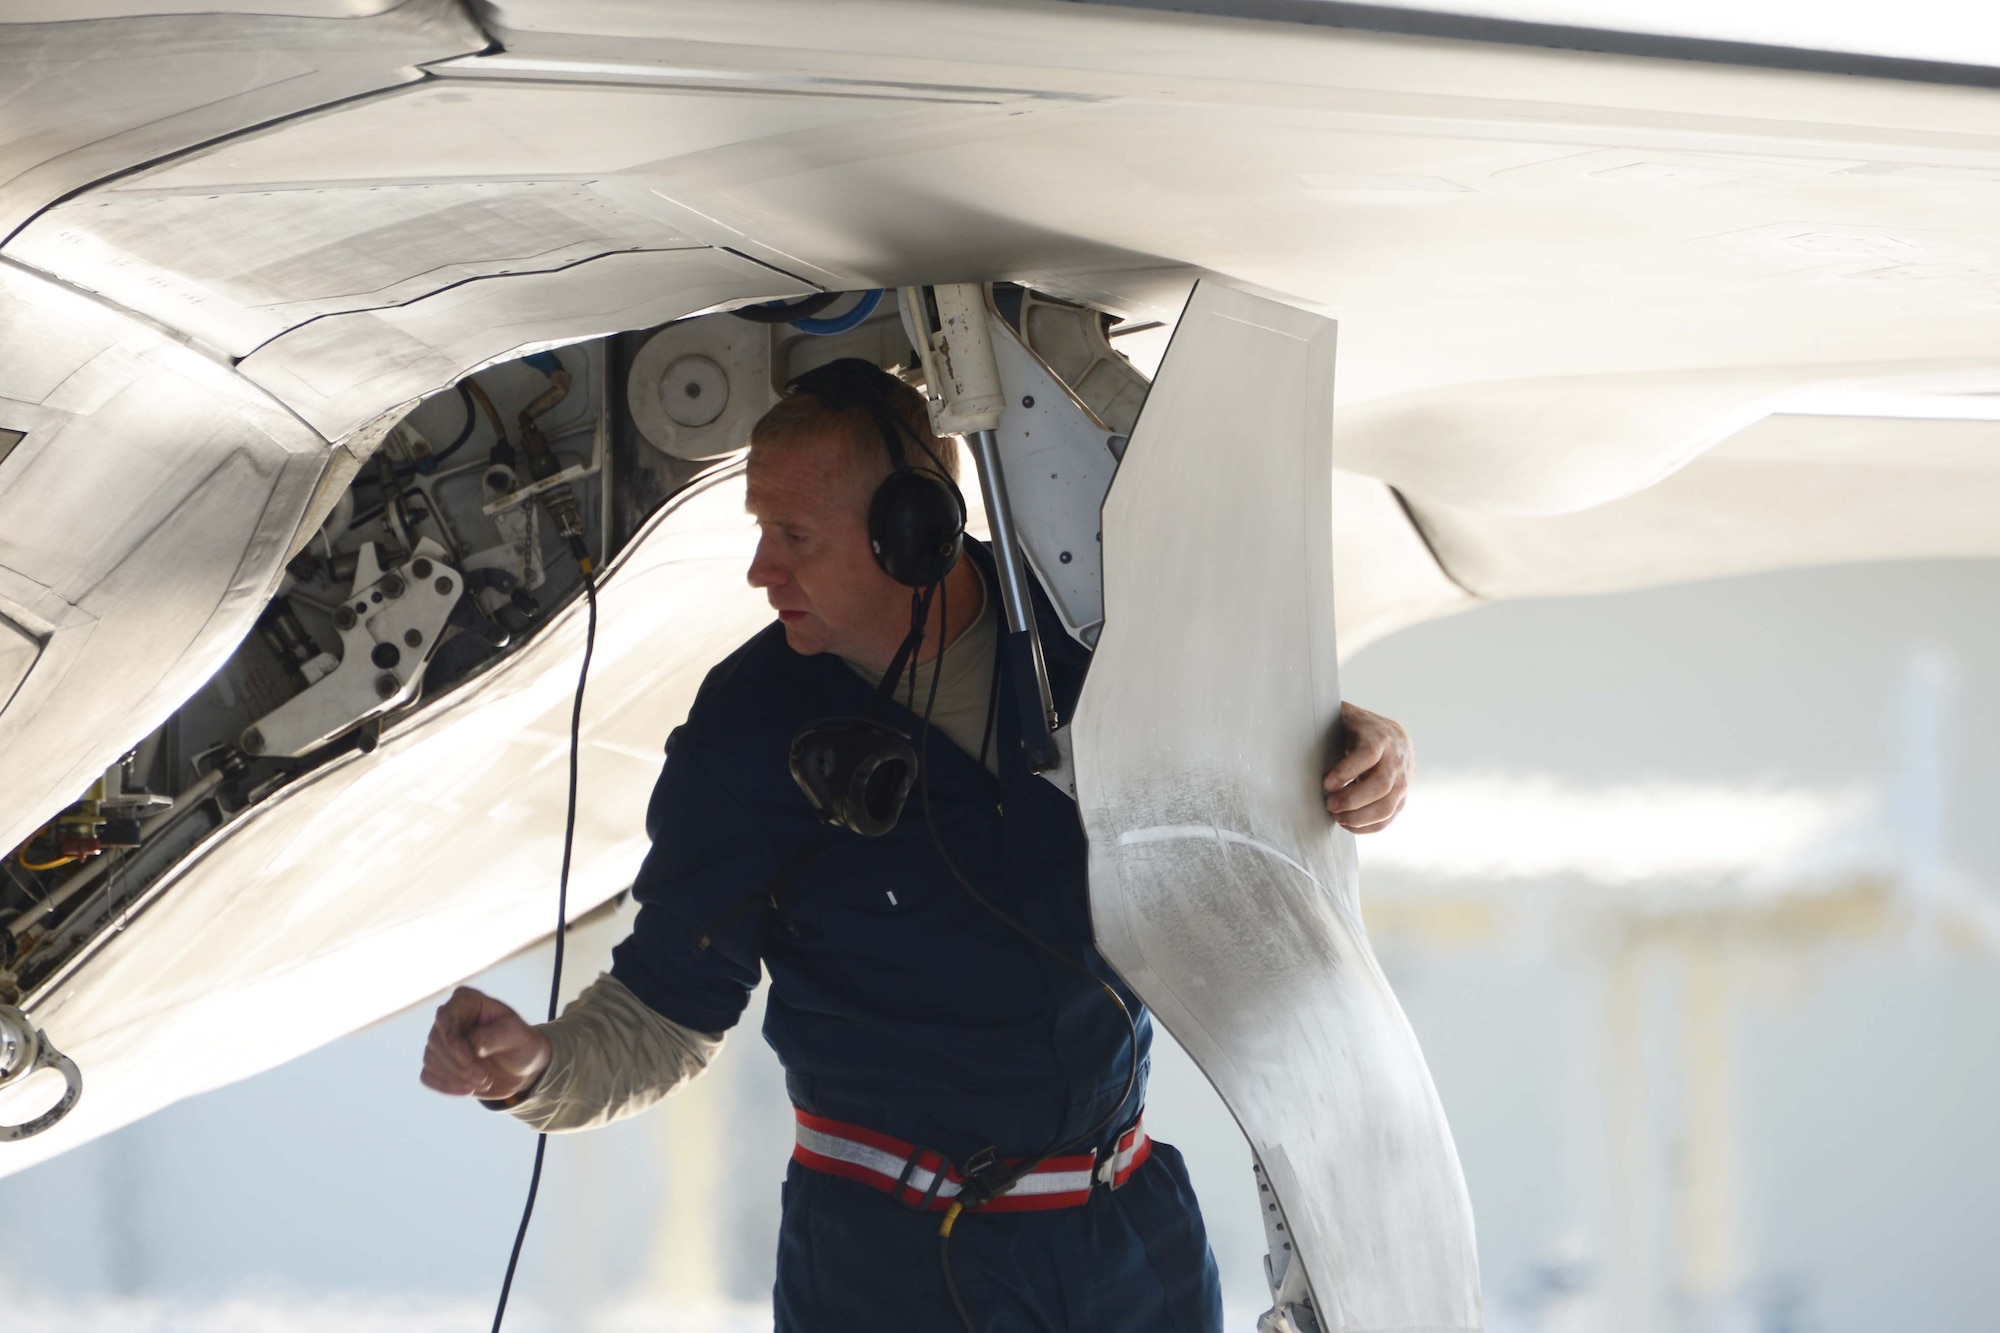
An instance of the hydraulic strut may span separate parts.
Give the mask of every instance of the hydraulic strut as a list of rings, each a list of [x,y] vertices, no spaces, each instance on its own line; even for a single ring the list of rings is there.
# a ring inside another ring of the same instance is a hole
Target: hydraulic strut
[[[939,435],[960,435],[971,441],[992,537],[1000,599],[1006,620],[1005,651],[1010,672],[1016,680],[1033,680],[1035,692],[1016,691],[1022,739],[1030,769],[1039,773],[1060,766],[1063,760],[1052,734],[1057,722],[996,437],[1005,399],[988,326],[985,292],[981,284],[951,284],[927,288],[905,287],[900,293],[905,319],[924,367],[927,399],[933,427]]]

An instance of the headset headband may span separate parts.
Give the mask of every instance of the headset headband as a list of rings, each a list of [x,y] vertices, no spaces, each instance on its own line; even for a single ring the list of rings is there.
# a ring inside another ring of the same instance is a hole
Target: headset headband
[[[786,383],[788,392],[811,394],[832,412],[862,408],[868,411],[877,427],[894,470],[902,472],[910,467],[899,436],[911,428],[888,408],[889,395],[902,383],[875,364],[860,358],[846,357],[799,374]],[[917,441],[927,455],[932,451]]]

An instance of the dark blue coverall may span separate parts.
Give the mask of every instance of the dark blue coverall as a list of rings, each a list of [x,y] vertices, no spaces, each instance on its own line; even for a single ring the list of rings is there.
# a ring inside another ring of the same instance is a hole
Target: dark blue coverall
[[[1094,949],[1087,894],[1087,846],[1074,801],[1025,766],[1003,657],[998,708],[999,779],[939,732],[924,745],[932,821],[960,869],[995,905],[1117,987],[1138,1024],[1136,1052],[1123,1019],[1098,987],[1040,952],[974,902],[947,870],[925,820],[923,789],[913,792],[896,829],[875,840],[836,829],[768,909],[758,901],[785,862],[822,833],[787,767],[791,737],[813,720],[868,712],[873,689],[833,654],[798,655],[774,622],[710,672],[684,724],[673,732],[647,819],[652,846],[633,887],[640,908],[632,935],[615,949],[613,974],[655,1011],[692,1029],[719,1034],[737,1023],[764,966],[772,977],[763,1032],[785,1067],[791,1099],[808,1112],[873,1129],[962,1162],[990,1145],[1004,1157],[1033,1157],[1106,1121],[1137,1059],[1133,1091],[1092,1145],[1104,1150],[1144,1105],[1151,1019]],[[952,1271],[980,1332],[1050,1331],[1212,1333],[1222,1325],[1217,1271],[1181,1155],[1158,1143],[1121,1189],[1094,1189],[1086,1205],[1044,1212],[964,1214],[952,1232]],[[775,1303],[777,1333],[898,1333],[902,1330],[960,1330],[939,1269],[939,1215],[917,1211],[863,1184],[793,1164],[784,1183]],[[1071,715],[1090,655],[1064,633],[1044,635],[1048,674],[1061,717]],[[968,540],[967,554],[995,587],[989,550]],[[918,717],[892,704],[887,720],[920,736]],[[1038,624],[1061,623],[1035,587]]]

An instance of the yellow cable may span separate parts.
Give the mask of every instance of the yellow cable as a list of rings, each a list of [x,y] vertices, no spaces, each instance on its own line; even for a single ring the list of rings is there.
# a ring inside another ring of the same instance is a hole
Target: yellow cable
[[[508,439],[502,419],[491,399],[473,378],[467,377],[464,384],[483,409],[489,420],[495,433],[497,441],[505,443]]]
[[[39,872],[56,868],[72,862],[77,858],[70,855],[64,855],[52,861],[41,863],[30,862],[27,858],[26,850],[22,849],[17,855],[18,862],[26,869]]]
[[[954,1201],[947,1210],[942,1221],[939,1235],[948,1238],[951,1234],[956,1220],[963,1210],[962,1203]]]

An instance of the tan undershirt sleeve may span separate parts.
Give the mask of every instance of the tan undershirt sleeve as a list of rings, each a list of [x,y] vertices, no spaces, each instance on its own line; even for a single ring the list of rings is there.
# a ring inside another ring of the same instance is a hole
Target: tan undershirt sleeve
[[[524,1100],[505,1109],[538,1131],[556,1133],[596,1128],[643,1111],[704,1070],[722,1044],[722,1037],[689,1029],[656,1013],[608,972],[603,974],[577,997],[554,1022],[537,1026],[551,1041],[551,1061]]]

